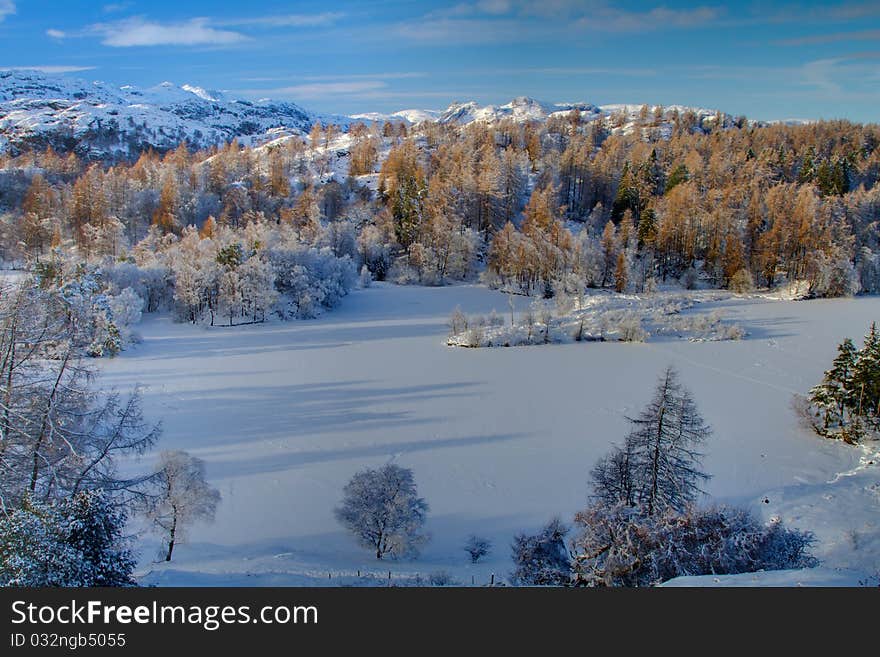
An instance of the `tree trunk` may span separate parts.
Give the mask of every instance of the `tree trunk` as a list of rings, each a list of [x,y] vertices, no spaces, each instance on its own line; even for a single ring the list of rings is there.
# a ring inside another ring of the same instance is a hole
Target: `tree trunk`
[[[169,539],[168,548],[165,559],[166,562],[170,562],[172,559],[172,555],[175,544],[175,540],[177,520],[177,515],[175,511],[172,524],[169,534]]]

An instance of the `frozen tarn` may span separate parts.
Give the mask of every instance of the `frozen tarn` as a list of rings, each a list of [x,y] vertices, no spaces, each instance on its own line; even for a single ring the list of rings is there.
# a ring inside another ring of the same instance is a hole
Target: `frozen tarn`
[[[879,469],[860,449],[821,439],[799,427],[789,404],[793,392],[804,392],[821,378],[843,336],[859,337],[880,312],[880,298],[804,301],[730,298],[713,302],[729,319],[750,328],[745,340],[716,342],[578,343],[505,349],[453,349],[446,346],[447,318],[457,305],[467,314],[507,311],[507,295],[478,286],[435,288],[399,287],[380,283],[349,295],[338,309],[316,320],[211,330],[149,317],[139,327],[145,341],[103,365],[105,386],[122,389],[143,382],[146,417],[163,420],[165,430],[159,449],[184,449],[206,461],[208,481],[223,494],[214,524],[193,527],[190,544],[180,545],[170,566],[154,564],[159,539],[144,538],[140,581],[165,585],[213,582],[225,584],[385,583],[389,569],[394,580],[444,570],[464,584],[484,584],[513,570],[508,547],[516,532],[536,533],[555,514],[567,520],[587,503],[589,468],[627,431],[626,415],[635,415],[649,399],[659,371],[672,362],[715,432],[706,447],[705,470],[713,475],[706,487],[717,502],[746,504],[768,519],[778,515],[790,526],[817,532],[816,553],[827,573],[843,567],[848,582],[868,576],[878,567]],[[388,462],[412,469],[420,493],[431,506],[426,528],[433,536],[418,561],[378,561],[352,540],[333,517],[345,484],[356,471]],[[472,565],[461,545],[475,532],[497,546],[488,558]],[[814,573],[794,573],[787,583],[835,583]],[[514,296],[521,312],[531,299]]]

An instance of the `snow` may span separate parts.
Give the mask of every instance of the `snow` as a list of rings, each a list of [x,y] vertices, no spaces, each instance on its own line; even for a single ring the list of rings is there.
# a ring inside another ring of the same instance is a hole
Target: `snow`
[[[131,85],[115,86],[29,70],[0,70],[0,149],[29,147],[51,144],[62,150],[69,148],[73,137],[81,154],[96,157],[134,156],[146,144],[161,149],[174,148],[182,139],[197,147],[220,145],[236,138],[243,144],[257,146],[273,139],[280,133],[305,135],[316,121],[346,127],[353,121],[400,121],[410,124],[433,121],[445,124],[464,125],[473,122],[492,123],[504,120],[519,122],[543,122],[552,117],[565,116],[577,108],[583,121],[602,121],[612,132],[628,134],[638,129],[641,105],[616,104],[597,106],[590,103],[549,103],[525,96],[518,97],[505,104],[484,106],[474,101],[454,102],[445,110],[407,109],[391,113],[366,112],[345,116],[317,114],[292,103],[267,99],[253,101],[228,97],[225,93],[191,84],[178,85],[167,81],[145,90]],[[693,111],[700,125],[713,123],[717,115],[714,110],[673,105],[663,108],[667,115],[658,127],[662,136],[671,135],[670,111]],[[623,112],[624,124],[619,124],[614,115]]]
[[[24,70],[20,71],[0,71],[0,133],[4,144],[26,144],[43,139],[50,141],[75,137],[97,155],[124,153],[131,147],[126,138],[160,147],[173,148],[183,139],[198,147],[223,144],[235,138],[248,145],[260,144],[271,129],[283,128],[304,135],[315,121],[346,126],[351,122],[347,117],[315,114],[289,102],[240,100],[226,97],[224,93],[186,84],[179,86],[167,81],[146,90],[128,84],[117,88],[101,83]],[[108,145],[99,133],[112,129],[119,131],[116,142]]]
[[[726,298],[712,303],[749,332],[745,340],[720,342],[578,343],[503,349],[455,349],[446,346],[447,320],[455,305],[468,314],[507,311],[507,295],[474,285],[434,288],[402,287],[379,283],[346,297],[341,307],[315,320],[230,328],[198,328],[149,315],[139,328],[143,342],[104,364],[104,385],[121,389],[143,383],[146,416],[164,421],[161,449],[185,449],[206,460],[209,482],[223,494],[215,524],[194,527],[190,543],[179,546],[171,565],[152,563],[159,541],[145,536],[140,571],[143,583],[166,585],[255,585],[384,584],[390,569],[396,582],[446,569],[461,583],[485,583],[493,572],[503,578],[511,569],[509,544],[515,532],[536,530],[556,513],[567,520],[586,503],[588,469],[627,429],[624,416],[636,413],[648,400],[659,371],[673,362],[715,431],[704,464],[713,476],[707,487],[716,502],[746,504],[768,519],[778,515],[791,525],[816,532],[823,570],[738,577],[736,584],[854,583],[880,567],[878,455],[818,438],[799,426],[788,404],[793,393],[804,392],[820,378],[843,336],[859,337],[880,310],[879,298],[814,301],[774,301],[758,298]],[[419,492],[431,506],[426,529],[434,535],[417,561],[377,561],[340,528],[332,514],[346,482],[357,470],[391,461],[413,469]],[[472,566],[462,547],[470,533],[490,538],[496,547],[485,561]],[[677,584],[718,585],[711,577]],[[521,311],[531,299],[515,297]]]
[[[349,118],[356,120],[361,120],[374,122],[397,121],[402,121],[408,124],[415,124],[427,121],[435,121],[443,113],[438,110],[416,109],[407,109],[388,114],[377,112],[369,112],[351,115]]]
[[[544,102],[525,96],[521,96],[504,105],[491,105],[481,106],[474,101],[462,103],[454,102],[441,114],[436,118],[439,123],[452,123],[461,125],[473,122],[493,123],[507,118],[516,122],[543,121],[553,114],[566,114],[576,109],[580,110],[586,120],[599,117],[600,111],[596,106],[587,103],[555,104]]]

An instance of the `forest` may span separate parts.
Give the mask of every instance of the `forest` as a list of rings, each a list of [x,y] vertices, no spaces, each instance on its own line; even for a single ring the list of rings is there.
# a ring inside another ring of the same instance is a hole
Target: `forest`
[[[216,329],[275,320],[310,319],[337,306],[352,289],[379,280],[404,285],[440,286],[477,281],[508,294],[511,327],[497,312],[479,321],[453,310],[448,345],[474,347],[613,340],[640,342],[648,335],[628,305],[635,294],[654,334],[702,340],[741,340],[747,331],[714,315],[681,315],[700,300],[652,293],[658,290],[770,291],[788,286],[803,297],[839,297],[880,291],[879,197],[880,127],[841,121],[769,126],[720,114],[699,119],[693,112],[644,107],[633,123],[623,113],[591,122],[574,110],[540,122],[390,123],[314,126],[308,134],[281,137],[261,146],[191,150],[185,142],[164,153],[148,150],[131,161],[103,161],[50,149],[0,154],[0,257],[8,275],[0,290],[0,468],[4,581],[13,584],[133,585],[136,559],[122,536],[128,516],[143,518],[161,538],[165,562],[193,522],[212,519],[222,496],[207,484],[205,462],[181,450],[160,453],[158,466],[133,475],[122,465],[154,448],[163,428],[143,415],[140,389],[123,396],[102,390],[89,358],[116,355],[137,338],[142,313],[169,313],[176,321]],[[711,433],[672,369],[665,371],[650,406],[634,420],[625,442],[593,465],[591,506],[573,518],[578,533],[567,549],[562,521],[553,521],[538,534],[515,537],[513,584],[650,585],[682,575],[814,566],[812,534],[774,524],[766,529],[747,510],[719,507],[698,512],[693,505],[703,492],[702,445]],[[429,538],[420,532],[429,509],[407,468],[357,472],[334,516],[374,556],[412,553]],[[873,328],[862,352],[844,343],[834,369],[810,393],[807,417],[818,433],[854,443],[876,425],[876,334]],[[492,548],[489,538],[473,535],[466,548],[474,564]],[[535,297],[520,326],[514,326],[514,296]],[[687,430],[689,443],[666,433],[665,412],[677,408],[676,430]],[[376,534],[374,519],[394,509],[399,527]],[[385,501],[376,493],[390,488],[409,496]],[[656,547],[666,542],[682,547],[673,559]],[[699,536],[712,536],[714,553],[699,550]],[[584,306],[587,289],[603,291]],[[731,550],[740,539],[749,549]]]
[[[451,124],[355,123],[347,129],[316,123],[307,136],[286,136],[252,149],[234,142],[206,151],[191,151],[185,143],[164,153],[145,151],[135,161],[95,161],[51,150],[0,154],[0,256],[8,267],[35,270],[44,285],[62,287],[89,277],[96,291],[114,298],[127,289],[142,300],[142,310],[171,309],[181,321],[232,324],[263,321],[267,316],[309,317],[335,305],[360,278],[435,286],[477,279],[510,292],[545,297],[597,288],[639,293],[670,284],[746,291],[797,283],[812,298],[876,292],[880,286],[878,247],[880,128],[841,120],[802,125],[759,124],[721,114],[699,120],[693,112],[644,107],[632,123],[622,114],[587,122],[576,109],[544,121]]]

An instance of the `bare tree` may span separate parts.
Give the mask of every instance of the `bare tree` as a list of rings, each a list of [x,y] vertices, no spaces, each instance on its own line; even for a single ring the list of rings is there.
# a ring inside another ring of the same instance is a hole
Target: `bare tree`
[[[125,400],[118,394],[97,394],[94,384],[95,373],[83,364],[76,323],[70,320],[64,300],[54,293],[40,289],[35,282],[26,280],[16,287],[0,289],[0,507],[16,506],[26,495],[35,500],[57,499],[86,490],[101,489],[108,493],[137,491],[145,477],[124,478],[120,476],[116,463],[118,457],[142,453],[154,444],[160,432],[159,426],[150,426],[144,419],[137,390]]]
[[[418,497],[412,470],[393,464],[388,464],[378,469],[366,469],[355,474],[345,487],[342,505],[335,510],[336,517],[357,539],[362,545],[375,550],[376,559],[382,559],[384,555],[403,556],[417,552],[418,547],[427,540],[427,536],[421,532],[429,506],[424,499]]]
[[[167,542],[165,561],[171,561],[175,545],[184,539],[186,530],[195,522],[199,520],[212,521],[220,498],[220,492],[209,486],[205,479],[205,465],[203,461],[183,451],[162,451],[159,461],[159,469],[156,480],[158,490],[148,509],[147,514],[155,527],[165,538]]]
[[[660,377],[652,400],[637,418],[628,418],[632,428],[623,445],[597,463],[591,474],[595,498],[608,504],[621,502],[628,506],[640,506],[649,515],[671,508],[681,512],[701,494],[700,484],[710,478],[701,468],[702,454],[697,450],[711,434],[711,429],[704,422],[689,391],[682,386],[675,369],[669,366]]]
[[[482,558],[490,553],[492,548],[492,542],[488,539],[475,535],[471,535],[465,544],[464,549],[470,557],[472,563],[476,563]]]

